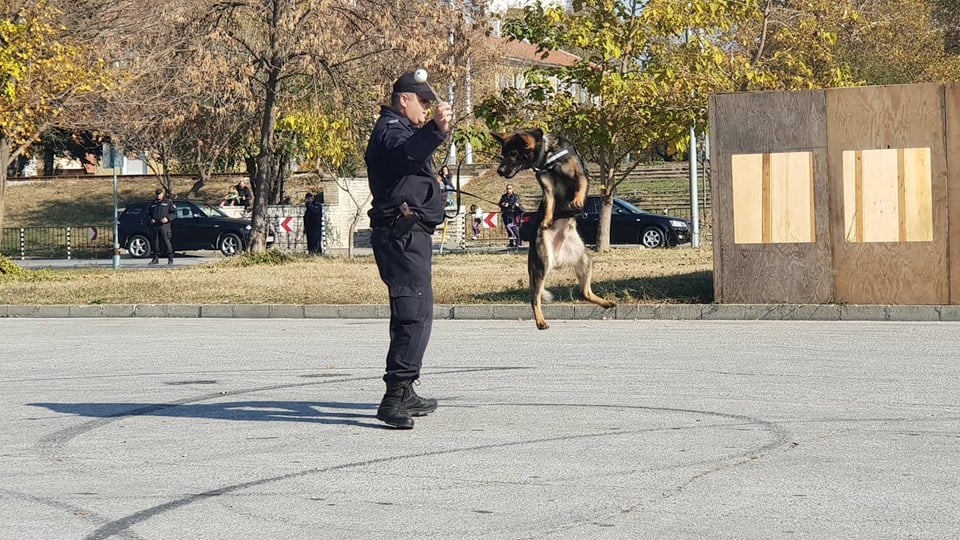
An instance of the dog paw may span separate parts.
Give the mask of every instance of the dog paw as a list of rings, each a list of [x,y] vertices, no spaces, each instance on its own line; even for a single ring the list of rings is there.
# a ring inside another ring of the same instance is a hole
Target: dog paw
[[[575,196],[571,204],[573,208],[578,209],[584,208],[583,207],[585,203],[585,195],[581,196]]]
[[[542,321],[538,321],[537,320],[536,325],[539,330],[545,330],[549,328],[549,324],[544,320]]]
[[[544,230],[549,229],[552,224],[552,220],[548,221],[549,220],[543,220],[540,225],[540,229]]]

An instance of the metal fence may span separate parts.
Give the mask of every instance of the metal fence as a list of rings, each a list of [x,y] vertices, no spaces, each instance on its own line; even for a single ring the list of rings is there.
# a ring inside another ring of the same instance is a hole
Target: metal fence
[[[85,258],[111,258],[113,254],[113,226],[108,225],[90,225],[74,227],[36,227],[4,228],[2,240],[0,244],[0,253],[10,257],[22,259],[31,258]]]
[[[18,227],[3,228],[3,236],[0,242],[0,254],[17,259],[38,258],[61,259],[86,259],[113,258],[113,225],[103,225],[71,227]],[[298,218],[270,216],[268,220],[274,232],[274,248],[287,252],[307,252],[306,234],[302,229],[302,219]],[[322,238],[323,251],[326,252],[326,234]]]

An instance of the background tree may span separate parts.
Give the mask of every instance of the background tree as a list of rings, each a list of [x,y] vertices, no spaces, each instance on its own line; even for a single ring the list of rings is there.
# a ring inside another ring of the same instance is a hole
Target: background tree
[[[162,0],[129,8],[128,16],[143,22],[135,28],[117,27],[107,36],[111,45],[104,51],[110,64],[122,74],[117,85],[95,107],[101,111],[100,122],[125,153],[142,157],[167,191],[176,193],[180,190],[173,184],[172,174],[196,174],[200,180],[189,191],[199,190],[217,166],[230,161],[230,153],[250,112],[248,104],[250,99],[242,73],[243,69],[218,50],[198,23],[192,7],[175,0]]]
[[[265,250],[267,195],[284,171],[283,160],[288,159],[284,152],[278,152],[277,118],[293,109],[296,96],[306,88],[317,88],[326,99],[354,115],[364,115],[367,121],[351,124],[367,132],[378,101],[382,101],[389,83],[403,71],[420,64],[436,73],[443,70],[443,59],[435,52],[449,49],[449,23],[459,18],[453,10],[464,8],[453,3],[441,4],[425,11],[422,3],[411,1],[361,0],[345,3],[328,0],[223,1],[214,5],[210,21],[232,45],[233,55],[246,58],[253,69],[249,77],[259,116],[254,146],[249,162],[254,193],[252,251]]]
[[[853,78],[866,84],[898,84],[960,80],[960,48],[956,47],[957,30],[960,26],[960,8],[957,3],[940,0],[864,0],[860,6],[861,25],[848,33],[841,34],[838,39],[838,48],[845,61],[851,66]]]
[[[0,5],[0,236],[2,232],[4,197],[9,166],[50,127],[63,117],[73,101],[100,90],[106,83],[103,66],[96,53],[76,40],[58,20],[62,12],[46,0],[9,0]]]
[[[515,39],[527,39],[544,51],[564,49],[582,57],[574,66],[538,66],[528,71],[526,88],[506,91],[485,103],[482,112],[493,129],[538,125],[572,140],[587,160],[597,165],[602,203],[597,250],[609,250],[609,224],[616,187],[638,163],[628,159],[659,140],[683,144],[691,125],[706,126],[706,98],[713,92],[778,88],[807,88],[850,83],[849,71],[833,54],[837,33],[856,19],[849,2],[770,0],[576,0],[570,8],[533,6],[505,24],[505,33]]]

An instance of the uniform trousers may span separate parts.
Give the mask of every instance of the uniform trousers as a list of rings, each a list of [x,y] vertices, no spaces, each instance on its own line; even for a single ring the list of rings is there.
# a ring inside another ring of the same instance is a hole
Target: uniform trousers
[[[381,279],[387,285],[390,297],[390,345],[387,353],[385,382],[419,378],[423,358],[431,333],[433,316],[432,263],[432,236],[417,227],[397,239],[390,228],[378,227],[373,230],[371,243]]]
[[[154,259],[158,258],[161,252],[160,247],[164,246],[167,257],[171,260],[173,259],[173,253],[171,239],[172,236],[171,227],[168,223],[162,225],[153,227],[154,239],[153,245],[154,251]]]

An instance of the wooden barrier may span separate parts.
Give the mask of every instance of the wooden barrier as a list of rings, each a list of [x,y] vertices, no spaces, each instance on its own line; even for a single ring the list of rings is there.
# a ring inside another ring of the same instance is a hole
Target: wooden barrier
[[[960,85],[923,84],[791,92],[771,92],[716,95],[710,98],[714,206],[715,300],[722,303],[786,303],[935,304],[960,303],[960,241],[951,243],[949,238],[960,238]]]

